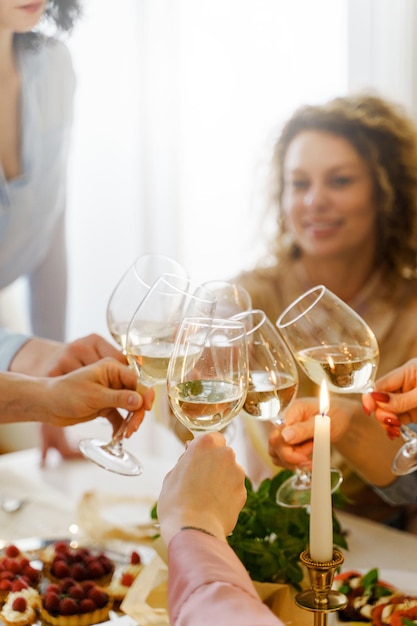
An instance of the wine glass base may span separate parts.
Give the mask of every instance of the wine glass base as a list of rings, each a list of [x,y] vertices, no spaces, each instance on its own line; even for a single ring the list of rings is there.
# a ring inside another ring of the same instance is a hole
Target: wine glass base
[[[310,486],[311,484],[309,480],[302,480],[299,475],[295,474],[281,485],[277,492],[276,497],[277,503],[281,506],[288,508],[309,508],[311,493]],[[331,493],[333,493],[340,485],[343,479],[342,473],[338,470],[333,468],[331,470]]]
[[[417,470],[417,436],[416,438],[404,444],[395,457],[392,466],[392,471],[395,475],[402,476],[410,474]]]
[[[143,473],[143,468],[139,461],[130,453],[120,447],[113,447],[107,442],[92,438],[93,439],[84,439],[79,442],[78,447],[85,458],[92,461],[101,467],[111,472],[127,476],[137,476]]]

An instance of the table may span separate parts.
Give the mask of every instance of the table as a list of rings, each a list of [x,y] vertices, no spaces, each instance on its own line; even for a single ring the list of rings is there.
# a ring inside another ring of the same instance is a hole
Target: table
[[[53,462],[45,468],[39,468],[39,450],[30,449],[0,456],[0,495],[12,489],[27,497],[29,503],[17,513],[8,514],[0,511],[0,538],[3,542],[41,535],[46,538],[62,537],[71,523],[75,521],[77,505],[84,492],[95,490],[108,494],[131,495],[156,500],[165,474],[172,465],[172,458],[141,453],[140,457],[145,469],[143,475],[136,477],[125,477],[107,472],[87,461]],[[349,551],[344,552],[345,560],[344,569],[377,567],[382,569],[403,570],[416,573],[416,592],[417,588],[417,535],[395,530],[341,511],[338,516],[348,535]]]

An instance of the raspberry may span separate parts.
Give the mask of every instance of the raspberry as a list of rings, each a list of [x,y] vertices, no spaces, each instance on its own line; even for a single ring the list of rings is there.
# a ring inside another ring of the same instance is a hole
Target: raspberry
[[[54,583],[50,583],[47,587],[45,591],[45,594],[52,593],[60,594],[60,587],[59,585]]]
[[[13,601],[12,605],[12,609],[19,612],[23,613],[27,608],[27,602],[25,598],[21,596],[19,596]]]
[[[88,591],[88,598],[89,598],[93,601],[97,608],[101,608],[105,606],[108,601],[108,597],[106,593],[100,589],[96,587],[93,588]]]
[[[47,591],[44,597],[44,605],[46,609],[47,610],[52,613],[58,612],[60,604],[60,599],[59,595],[55,592],[49,592]]]
[[[78,610],[78,606],[75,600],[71,598],[68,597],[61,599],[59,607],[59,611],[61,615],[73,615],[77,614]]]
[[[52,565],[51,570],[52,574],[58,578],[64,578],[69,576],[70,574],[70,569],[68,565],[62,561],[58,561]]]
[[[82,599],[79,606],[80,612],[81,613],[89,613],[95,611],[96,607],[92,599],[88,598],[83,598],[85,599]]]
[[[12,591],[15,592],[21,591],[23,589],[27,589],[29,586],[27,582],[24,578],[20,577],[19,576],[12,584]]]
[[[0,572],[0,581],[3,580],[8,579],[6,580],[11,580],[14,578],[14,574],[11,572],[7,570],[7,571]]]
[[[59,541],[61,542],[56,542],[54,545],[55,552],[58,553],[69,554],[71,549],[68,543],[63,541]]]
[[[134,551],[132,551],[131,556],[131,564],[135,565],[141,563],[141,557],[138,552]]]
[[[40,576],[40,572],[34,568],[29,564],[23,568],[22,573],[30,582],[37,583],[39,580]]]
[[[4,580],[0,580],[0,590],[7,591],[7,590],[11,590],[12,586],[12,582],[11,581],[7,579],[2,579]]]
[[[84,566],[81,562],[76,562],[75,564],[71,566],[70,570],[70,574],[72,578],[73,578],[77,581],[81,581],[86,579],[87,575],[86,570]]]
[[[87,570],[86,570],[89,577],[94,578],[99,578],[105,574],[105,569],[102,564],[98,561],[94,561],[87,566]]]
[[[77,600],[83,600],[85,596],[85,592],[81,586],[81,585],[76,584],[69,588],[67,594],[68,592],[68,596]]]
[[[20,551],[13,543],[5,548],[5,553],[7,557],[11,557],[14,558],[20,555]]]
[[[134,580],[134,576],[130,573],[126,572],[122,574],[121,580],[121,584],[127,587],[130,587],[132,584]]]

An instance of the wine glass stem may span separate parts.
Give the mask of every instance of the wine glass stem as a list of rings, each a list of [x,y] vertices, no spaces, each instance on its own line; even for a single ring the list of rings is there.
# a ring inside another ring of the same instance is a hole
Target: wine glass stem
[[[121,445],[121,443],[125,435],[127,427],[130,421],[134,414],[134,412],[130,411],[127,415],[123,421],[119,428],[113,436],[111,442],[111,446]]]
[[[400,430],[402,437],[406,443],[415,442],[413,441],[417,439],[417,434],[411,429],[407,426],[403,424],[400,426]]]
[[[303,489],[308,488],[310,487],[311,479],[311,473],[307,470],[303,468],[299,467],[298,466],[295,470],[296,481],[295,482],[295,487],[298,489]]]

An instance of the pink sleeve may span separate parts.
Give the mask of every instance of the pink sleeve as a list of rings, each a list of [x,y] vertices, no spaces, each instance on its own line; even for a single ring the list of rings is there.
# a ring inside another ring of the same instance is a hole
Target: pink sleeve
[[[283,626],[282,622],[262,603],[245,568],[227,543],[198,531],[188,529],[177,533],[169,543],[168,594],[170,618],[172,626],[243,626]]]

